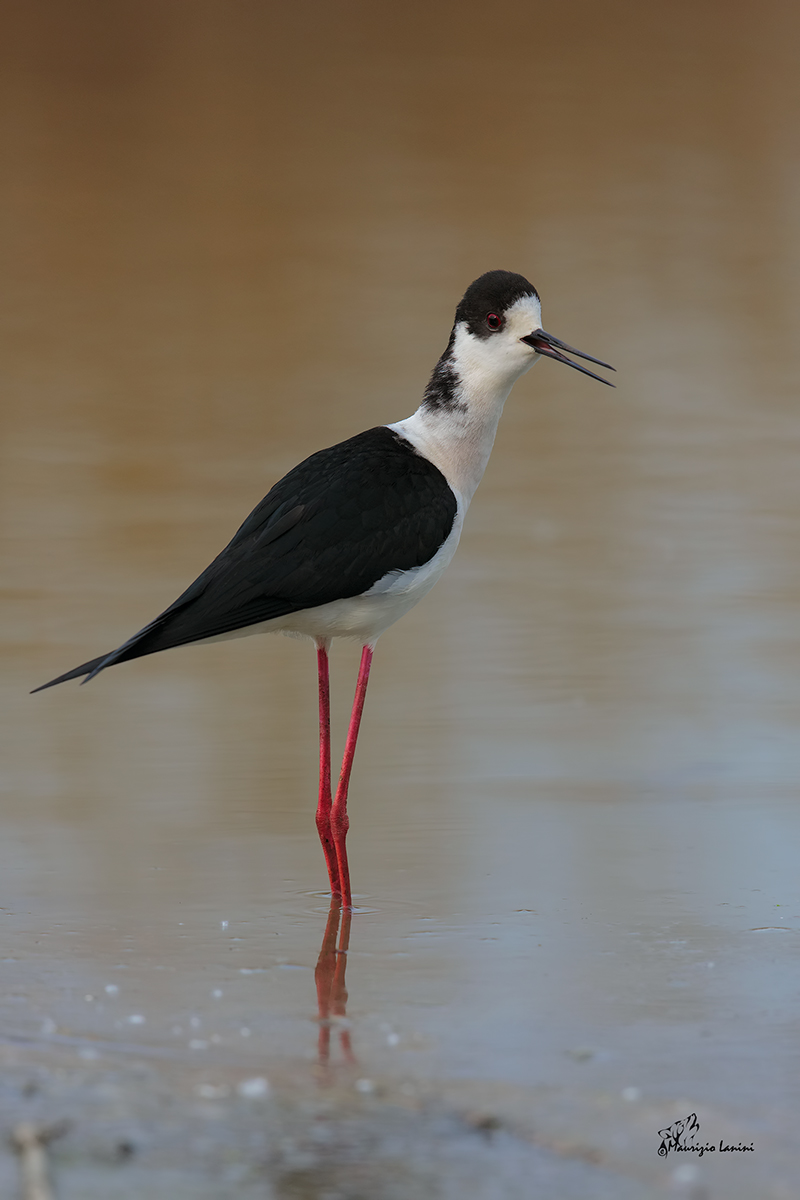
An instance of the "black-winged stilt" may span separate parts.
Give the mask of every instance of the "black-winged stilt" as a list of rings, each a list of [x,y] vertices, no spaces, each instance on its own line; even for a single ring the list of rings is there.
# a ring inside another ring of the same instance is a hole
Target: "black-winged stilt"
[[[120,647],[79,666],[35,690],[83,676],[89,680],[111,665],[175,646],[270,631],[306,635],[317,643],[320,734],[320,782],[316,821],[326,861],[332,895],[352,905],[346,846],[348,788],[374,648],[380,635],[431,590],[453,557],[469,504],[487,465],[503,406],[514,383],[543,355],[560,361],[604,383],[609,382],[566,357],[562,350],[612,370],[610,366],[569,346],[542,330],[539,293],[523,276],[496,269],[472,282],[457,308],[449,343],[434,369],[418,410],[408,419],[372,429],[310,456],[279,481],[249,516],[224,550],[173,604]],[[338,787],[332,794],[328,650],[333,637],[356,639],[362,644],[361,661]]]

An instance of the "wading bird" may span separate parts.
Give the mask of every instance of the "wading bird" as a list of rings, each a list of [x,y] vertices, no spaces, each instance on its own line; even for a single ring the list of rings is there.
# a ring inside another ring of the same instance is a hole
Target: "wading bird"
[[[320,777],[316,822],[327,865],[332,895],[352,905],[346,846],[348,788],[374,648],[381,634],[416,604],[437,582],[455,553],[468,506],[486,468],[502,409],[513,385],[542,355],[564,363],[604,383],[609,382],[565,356],[564,351],[611,370],[608,365],[563,343],[541,329],[540,297],[523,276],[495,269],[473,281],[458,306],[448,345],[435,367],[418,410],[404,421],[376,427],[310,456],[278,482],[245,521],[226,548],[171,606],[118,648],[56,678],[35,691],[83,676],[86,682],[113,664],[185,644],[272,631],[306,635],[316,643],[319,681]],[[333,637],[357,638],[363,649],[338,787],[332,795],[328,650]]]

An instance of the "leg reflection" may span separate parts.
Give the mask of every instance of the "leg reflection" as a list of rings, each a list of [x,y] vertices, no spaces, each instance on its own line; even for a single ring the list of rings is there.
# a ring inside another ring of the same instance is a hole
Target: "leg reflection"
[[[350,934],[351,912],[349,907],[343,907],[341,897],[332,897],[324,936],[315,972],[319,1018],[319,1034],[318,1045],[319,1061],[322,1066],[328,1066],[330,1059],[332,1026],[339,1020],[345,1018],[348,995],[345,984],[345,977]],[[339,1040],[345,1062],[352,1064],[356,1062],[352,1049],[349,1029],[343,1024],[339,1030]]]

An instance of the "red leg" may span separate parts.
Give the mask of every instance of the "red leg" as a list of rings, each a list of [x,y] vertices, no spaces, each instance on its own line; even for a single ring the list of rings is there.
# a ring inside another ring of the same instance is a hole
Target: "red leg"
[[[319,794],[316,823],[326,862],[332,895],[337,896],[341,895],[337,854],[331,830],[331,810],[332,806],[331,781],[330,702],[328,650],[329,643],[326,639],[317,642],[317,650],[319,690],[320,765]]]
[[[347,811],[347,798],[350,778],[373,654],[372,646],[363,646],[355,695],[340,776],[330,815],[330,825],[338,862],[339,879],[343,905],[349,908],[352,904],[348,864],[345,844],[349,823]]]

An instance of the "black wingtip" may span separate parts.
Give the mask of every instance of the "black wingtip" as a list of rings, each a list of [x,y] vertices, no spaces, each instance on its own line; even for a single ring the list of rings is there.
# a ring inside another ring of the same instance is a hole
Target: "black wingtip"
[[[97,674],[110,655],[103,655],[65,673],[32,690],[29,694],[33,695],[41,691],[65,682],[85,676],[81,683],[87,682]]]
[[[51,680],[44,684],[37,687],[29,692],[30,696],[42,691],[46,690],[59,684],[70,680],[70,679],[80,677],[70,673],[64,675]],[[83,683],[88,680],[84,679],[80,682]]]

